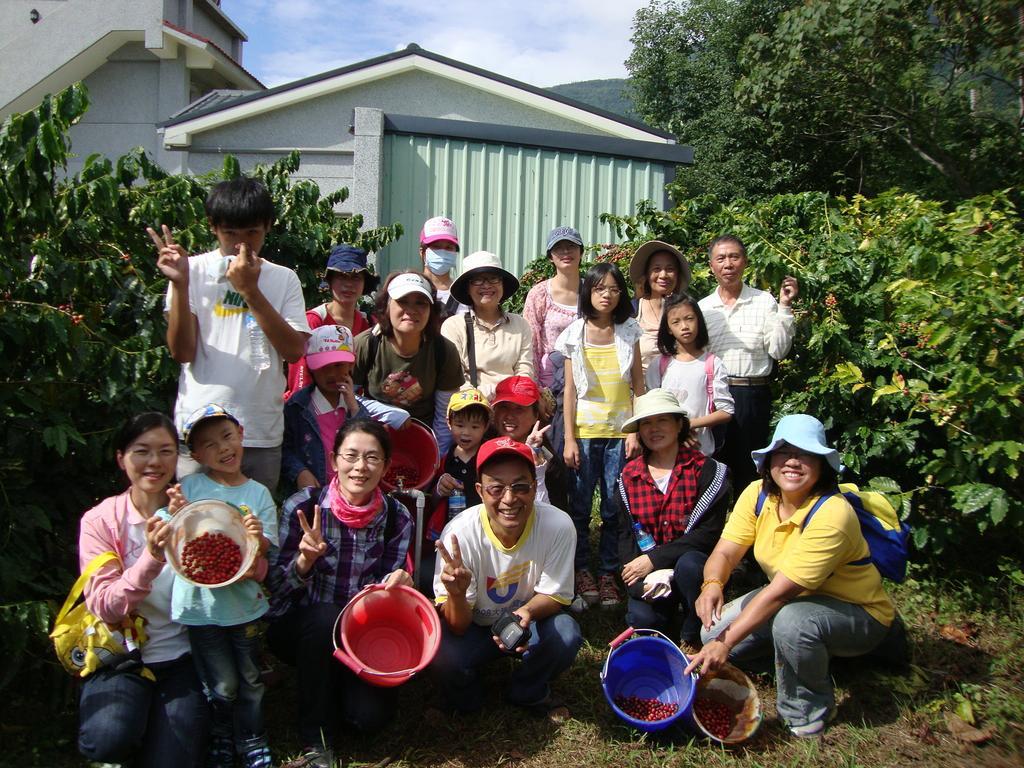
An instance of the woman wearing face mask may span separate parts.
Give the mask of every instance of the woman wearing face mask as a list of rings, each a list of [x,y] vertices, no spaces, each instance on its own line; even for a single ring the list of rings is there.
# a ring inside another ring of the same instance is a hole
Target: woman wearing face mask
[[[451,271],[455,266],[460,248],[457,229],[453,221],[446,217],[440,216],[429,219],[424,223],[420,235],[420,256],[424,266],[423,273],[433,286],[442,309],[442,319],[468,311],[469,307],[451,295],[452,278]]]

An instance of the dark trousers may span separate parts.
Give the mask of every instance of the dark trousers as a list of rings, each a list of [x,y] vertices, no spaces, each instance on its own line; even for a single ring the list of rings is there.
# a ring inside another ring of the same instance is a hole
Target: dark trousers
[[[134,671],[118,671],[108,668],[99,670],[85,680],[80,698],[79,750],[88,760],[98,762],[125,763],[134,760],[133,764],[147,768],[188,768],[203,765],[207,744],[208,706],[191,657],[186,655],[178,660],[147,665],[157,680],[150,681]]]
[[[751,456],[752,451],[766,447],[769,443],[771,410],[771,391],[768,385],[760,386],[729,386],[735,403],[735,412],[727,427],[727,434],[725,444],[721,453],[721,460],[730,468],[733,488],[737,497],[751,482],[758,478]]]
[[[667,635],[677,610],[682,617],[680,635],[682,641],[695,645],[699,644],[701,623],[695,609],[695,603],[700,591],[700,585],[703,580],[703,570],[708,557],[707,553],[695,550],[688,550],[677,559],[674,569],[671,594],[651,602],[633,597],[628,599],[626,623],[634,628],[653,629]]]
[[[303,747],[330,746],[335,736],[335,712],[347,723],[359,730],[370,731],[380,729],[391,720],[396,704],[395,689],[376,687],[362,681],[333,657],[332,633],[334,624],[343,607],[330,604],[319,604],[295,609],[271,624],[266,635],[270,648],[282,660],[297,667],[298,711],[298,729]]]

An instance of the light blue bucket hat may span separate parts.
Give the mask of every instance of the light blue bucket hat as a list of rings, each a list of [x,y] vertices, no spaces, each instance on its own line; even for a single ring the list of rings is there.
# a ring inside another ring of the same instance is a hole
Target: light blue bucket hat
[[[824,426],[818,419],[806,414],[792,414],[782,418],[776,427],[771,443],[767,447],[751,452],[751,457],[755,464],[758,472],[762,472],[766,458],[774,451],[784,444],[788,444],[802,451],[823,457],[837,473],[842,471],[843,467],[837,450],[827,445]]]

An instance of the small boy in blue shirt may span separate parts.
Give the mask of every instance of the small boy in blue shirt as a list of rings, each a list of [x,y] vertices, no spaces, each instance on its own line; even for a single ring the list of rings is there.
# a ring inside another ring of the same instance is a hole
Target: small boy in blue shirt
[[[270,768],[272,762],[262,717],[263,686],[256,657],[258,634],[256,621],[268,610],[268,595],[260,584],[268,568],[266,552],[277,540],[277,517],[275,503],[266,487],[242,474],[242,428],[236,418],[221,406],[212,403],[192,414],[185,423],[182,436],[194,459],[206,470],[186,477],[168,492],[170,503],[161,516],[169,517],[190,501],[214,499],[230,503],[243,511],[246,531],[260,540],[260,554],[244,577],[233,584],[215,589],[195,586],[176,575],[173,585],[171,619],[187,626],[194,660],[212,710],[211,735],[207,765],[217,768],[233,766],[236,752],[243,757],[245,768]]]

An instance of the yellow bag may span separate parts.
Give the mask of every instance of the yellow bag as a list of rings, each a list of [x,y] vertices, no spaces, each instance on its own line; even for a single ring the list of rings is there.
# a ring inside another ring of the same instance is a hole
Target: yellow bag
[[[83,602],[78,603],[87,582],[101,567],[117,557],[114,552],[108,551],[97,556],[88,565],[73,586],[55,621],[51,636],[59,660],[68,672],[84,678],[101,668],[108,666],[126,670],[137,669],[146,677],[153,679],[152,673],[143,667],[140,648],[145,641],[144,618],[137,616],[126,617],[119,628],[113,628],[90,613]]]

